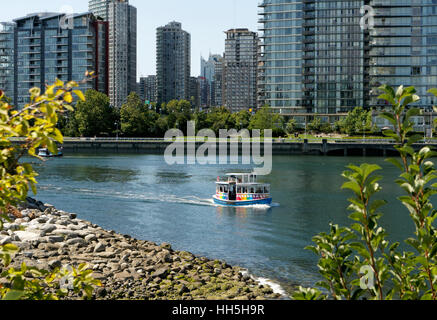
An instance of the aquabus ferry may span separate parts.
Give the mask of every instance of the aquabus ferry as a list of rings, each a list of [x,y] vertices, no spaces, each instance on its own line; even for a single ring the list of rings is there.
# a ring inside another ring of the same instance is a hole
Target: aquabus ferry
[[[222,181],[218,177],[216,184],[216,193],[213,197],[215,204],[226,206],[239,206],[262,205],[270,205],[272,202],[272,198],[270,194],[270,184],[265,184],[257,183],[257,176],[253,173],[232,173],[227,175],[227,181]]]

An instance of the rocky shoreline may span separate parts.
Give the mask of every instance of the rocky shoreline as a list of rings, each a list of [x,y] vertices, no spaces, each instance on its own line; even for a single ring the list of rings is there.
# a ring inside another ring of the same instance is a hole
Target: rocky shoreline
[[[0,234],[0,244],[12,243],[19,247],[20,251],[14,258],[11,267],[18,268],[22,263],[42,269],[49,270],[68,265],[76,267],[82,263],[87,263],[94,272],[92,276],[102,282],[103,286],[96,289],[93,298],[97,300],[252,300],[280,299],[281,295],[274,293],[270,287],[261,285],[247,274],[243,275],[243,268],[233,267],[222,261],[198,257],[188,252],[173,250],[170,244],[158,244],[134,239],[129,236],[106,230],[94,224],[77,218],[76,214],[64,212],[50,205],[41,203],[29,198],[27,204],[20,207],[14,212],[10,214],[11,222],[5,224]],[[68,299],[80,298],[70,294]]]

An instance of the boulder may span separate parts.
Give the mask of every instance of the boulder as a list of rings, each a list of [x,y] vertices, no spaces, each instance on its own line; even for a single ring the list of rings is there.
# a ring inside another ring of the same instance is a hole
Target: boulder
[[[115,279],[119,281],[124,281],[133,280],[134,278],[131,274],[125,271],[119,273],[116,273],[114,276]]]
[[[106,246],[103,244],[99,242],[95,247],[94,250],[95,253],[100,253],[105,251],[106,250]]]
[[[84,237],[85,241],[89,243],[89,242],[96,241],[97,239],[96,235],[94,234],[89,234]]]
[[[85,246],[86,246],[86,243],[84,239],[80,238],[74,238],[69,240],[68,241],[67,239],[66,244],[70,246],[75,245],[79,245],[80,247]]]
[[[14,233],[18,236],[21,241],[25,242],[29,242],[36,241],[40,239],[40,234],[35,232],[27,231],[17,231]]]
[[[42,233],[47,234],[51,233],[57,229],[56,225],[50,224],[45,224],[41,229]]]
[[[164,268],[161,268],[157,270],[153,273],[153,277],[158,278],[165,279],[169,273],[169,269],[166,267],[162,267]]]
[[[9,236],[8,236],[4,237],[4,238],[0,240],[0,245],[2,245],[11,244],[12,242],[12,238]]]

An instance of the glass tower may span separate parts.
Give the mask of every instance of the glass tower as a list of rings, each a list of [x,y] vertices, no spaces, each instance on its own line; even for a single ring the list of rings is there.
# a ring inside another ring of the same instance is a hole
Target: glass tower
[[[376,98],[381,93],[375,89],[384,83],[393,86],[415,86],[422,99],[417,105],[426,110],[431,110],[432,105],[437,103],[436,98],[426,93],[428,89],[437,86],[437,8],[435,0],[326,0],[322,1],[310,0],[266,0],[261,3],[260,21],[263,41],[260,54],[259,83],[258,95],[260,102],[270,105],[274,112],[290,115],[302,114],[325,115],[335,121],[335,115],[343,115],[359,105],[366,108],[381,109],[386,104]],[[374,26],[361,29],[360,21],[370,22],[364,18],[369,12],[360,12],[365,5],[372,7],[374,14]]]
[[[225,52],[223,66],[223,105],[233,112],[238,112],[244,110],[255,109],[257,106],[257,72],[259,39],[257,33],[244,29],[232,29],[225,32],[226,34]]]
[[[89,0],[89,11],[93,13],[96,17],[99,17],[106,21],[108,19],[109,13],[109,3],[114,0]]]
[[[17,105],[21,107],[29,101],[29,88],[38,87],[44,92],[46,84],[52,83],[57,79],[67,82],[72,80],[78,82],[84,80],[86,71],[94,71],[97,76],[95,80],[80,83],[79,89],[83,91],[94,89],[105,92],[107,80],[106,74],[104,69],[107,58],[106,51],[102,42],[106,40],[107,27],[96,20],[92,14],[88,13],[73,15],[71,25],[65,22],[65,15],[58,13],[43,13],[41,14],[33,14],[15,20],[16,26],[16,57],[15,61],[16,67],[15,78],[17,87],[15,99]]]
[[[370,30],[371,39],[370,44],[370,64],[369,68],[372,88],[370,106],[379,109],[385,106],[384,102],[377,99],[377,87],[385,83],[395,86],[403,85],[415,87],[422,100],[416,105],[428,111],[432,111],[432,106],[437,104],[437,99],[426,91],[437,86],[437,2],[433,0],[412,0],[407,2],[400,0],[374,0],[369,2],[375,11],[375,27]]]
[[[14,59],[15,53],[15,42],[14,38],[15,30],[15,23],[0,23],[0,90],[2,90],[7,97],[13,99],[15,95],[15,83],[14,79],[15,69]]]
[[[109,26],[108,52],[109,56],[109,62],[108,66],[109,70],[109,97],[112,105],[116,107],[121,107],[126,101],[128,95],[132,92],[137,90],[137,9],[129,4],[129,0],[89,0],[89,11],[98,17],[108,22]]]
[[[303,1],[277,0],[265,0],[258,5],[262,8],[259,23],[263,24],[260,28],[261,47],[258,77],[258,97],[259,101],[258,105],[268,104],[272,108],[273,112],[282,113],[289,113],[302,112],[305,110],[302,106],[303,78],[302,71],[303,59]]]
[[[185,99],[189,100],[191,94],[190,86],[191,62],[191,38],[190,34],[182,29],[182,24],[174,21],[164,26],[157,28],[157,48],[156,52],[157,62],[156,66],[157,74],[157,104],[166,103],[174,99]]]

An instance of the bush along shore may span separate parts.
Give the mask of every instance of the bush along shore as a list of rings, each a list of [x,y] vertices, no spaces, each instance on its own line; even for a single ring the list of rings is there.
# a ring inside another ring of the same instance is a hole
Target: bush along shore
[[[129,236],[106,230],[92,223],[78,219],[76,214],[68,213],[29,198],[26,204],[10,214],[11,222],[5,224],[0,234],[0,244],[12,243],[19,247],[20,251],[13,259],[12,267],[19,269],[22,262],[34,267],[47,270],[70,266],[75,267],[85,262],[94,271],[93,277],[101,281],[103,287],[97,287],[93,298],[99,300],[230,300],[269,300],[282,298],[279,294],[274,293],[270,287],[261,285],[248,275],[243,275],[243,268],[233,267],[222,261],[198,257],[188,252],[172,250],[171,245],[165,243],[160,245],[146,241],[136,240]],[[82,298],[71,293],[67,299],[75,299]],[[31,273],[25,276],[32,278]],[[4,287],[8,283],[0,283]]]

